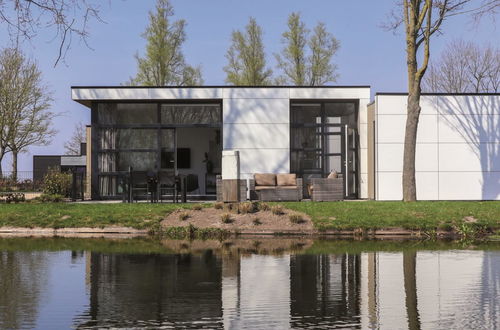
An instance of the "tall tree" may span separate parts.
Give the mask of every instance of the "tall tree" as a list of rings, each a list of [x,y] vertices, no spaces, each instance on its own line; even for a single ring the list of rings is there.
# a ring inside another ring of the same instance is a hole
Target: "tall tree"
[[[149,24],[142,36],[147,40],[146,53],[144,57],[136,56],[138,67],[138,71],[136,77],[130,80],[130,85],[158,86],[179,85],[199,85],[203,83],[200,67],[194,67],[187,65],[182,50],[182,45],[186,39],[186,35],[185,30],[186,24],[185,20],[179,20],[171,22],[171,18],[174,14],[173,8],[168,0],[158,0],[156,6],[156,11],[149,11]]]
[[[68,155],[80,155],[81,151],[81,143],[85,143],[86,141],[86,126],[81,122],[77,123],[74,128],[73,134],[70,139],[70,140],[64,143],[65,153]]]
[[[272,70],[266,67],[266,58],[262,38],[262,29],[257,23],[255,18],[251,17],[245,29],[245,33],[238,31],[232,31],[232,43],[227,52],[226,57],[229,63],[223,68],[227,75],[226,82],[235,85],[249,85],[253,86],[268,85],[271,83]]]
[[[5,118],[6,127],[4,127],[7,147],[12,153],[13,178],[17,180],[17,164],[18,154],[31,145],[47,145],[56,132],[50,127],[55,114],[49,111],[52,99],[51,93],[43,83],[41,74],[35,62],[28,59],[17,49],[7,48],[0,53],[0,77],[2,77],[0,87],[0,107]]]
[[[422,80],[428,68],[430,57],[430,43],[433,36],[439,32],[444,21],[450,16],[466,12],[482,15],[497,9],[500,4],[500,0],[485,0],[479,7],[471,8],[464,7],[473,0],[401,0],[402,15],[396,15],[391,28],[398,28],[401,24],[405,26],[406,55],[408,82],[408,90],[407,113],[404,144],[402,188],[404,201],[416,201],[415,163],[417,130],[421,108],[420,104]]]
[[[25,40],[30,40],[37,36],[40,30],[53,30],[55,34],[54,40],[58,40],[58,49],[54,66],[58,64],[60,60],[64,60],[65,56],[71,45],[73,37],[79,37],[86,45],[89,34],[89,25],[93,20],[102,21],[99,14],[101,1],[93,0],[12,0],[4,1],[0,0],[0,23],[5,23],[7,31],[11,39],[16,45]]]
[[[310,32],[301,18],[299,13],[291,13],[288,19],[288,31],[284,32],[282,36],[282,43],[285,45],[280,54],[275,54],[278,66],[284,74],[279,78],[279,82],[301,86],[308,85],[312,86],[319,85],[323,85],[329,82],[335,82],[338,76],[336,72],[338,67],[332,63],[332,59],[341,45],[334,36],[326,30],[325,24],[320,22],[314,29],[312,37],[310,37]]]
[[[462,40],[451,42],[444,50],[436,61],[431,61],[428,72],[424,78],[423,87],[426,92],[465,93],[495,93],[500,92],[500,48],[495,48],[490,45],[482,47],[472,42],[466,42]]]

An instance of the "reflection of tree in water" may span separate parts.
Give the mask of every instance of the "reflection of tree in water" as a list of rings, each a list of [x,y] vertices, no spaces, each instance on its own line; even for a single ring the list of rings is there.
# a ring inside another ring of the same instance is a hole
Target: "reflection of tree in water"
[[[221,267],[221,261],[208,251],[201,255],[125,255],[92,253],[90,259],[90,306],[85,315],[77,317],[87,319],[86,323],[76,326],[124,326],[128,327],[141,326],[177,326],[202,325],[212,328],[222,328]]]
[[[361,263],[359,255],[295,255],[291,257],[291,303],[292,327],[304,328],[312,325],[331,326],[341,326],[360,327],[360,293]]]
[[[413,330],[418,330],[421,328],[420,319],[418,308],[418,303],[416,283],[416,259],[417,255],[416,251],[403,251],[403,269],[404,281],[405,299],[405,303],[407,315],[408,329]]]
[[[37,316],[40,297],[42,291],[46,285],[48,279],[46,271],[47,265],[47,255],[43,252],[0,252],[0,329],[13,329],[30,327],[34,326]]]

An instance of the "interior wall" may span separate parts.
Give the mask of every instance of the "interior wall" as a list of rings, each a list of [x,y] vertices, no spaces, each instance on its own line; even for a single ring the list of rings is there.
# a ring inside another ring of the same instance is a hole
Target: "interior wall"
[[[219,150],[217,150],[216,135],[217,129],[211,128],[177,128],[177,148],[190,148],[190,169],[178,169],[179,174],[187,175],[188,174],[194,174],[198,175],[198,181],[200,189],[199,192],[194,191],[193,194],[205,194],[205,179],[206,173],[205,152],[209,153],[209,157],[212,161],[214,165],[213,173],[220,173],[220,161],[222,153],[222,149],[221,145],[218,146]]]
[[[421,200],[500,200],[500,95],[428,95],[421,98],[421,112],[417,136],[416,163],[417,198]],[[407,95],[376,95],[377,109],[376,125],[377,137],[377,162],[376,166],[377,200],[402,200],[402,174]]]

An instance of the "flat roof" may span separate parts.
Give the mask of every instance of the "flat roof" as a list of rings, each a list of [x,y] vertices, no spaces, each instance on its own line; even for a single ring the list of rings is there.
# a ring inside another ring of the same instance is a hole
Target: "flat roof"
[[[500,94],[500,93],[421,93],[422,96],[499,96]],[[407,96],[409,92],[378,92],[374,94],[376,95],[374,96]]]
[[[316,86],[312,86],[280,85],[250,86],[240,85],[213,85],[191,86],[128,86],[120,85],[118,86],[71,86],[71,89],[112,89],[135,88],[149,88],[176,89],[183,88],[187,89],[192,88],[371,88],[371,85],[332,85]]]

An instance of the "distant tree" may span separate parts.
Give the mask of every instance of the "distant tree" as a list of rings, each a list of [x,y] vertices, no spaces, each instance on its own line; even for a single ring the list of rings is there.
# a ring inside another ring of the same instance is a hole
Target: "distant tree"
[[[7,147],[12,154],[12,160],[13,178],[17,179],[17,166],[18,154],[31,145],[47,145],[56,132],[50,127],[55,114],[49,111],[52,100],[51,93],[47,87],[43,85],[41,73],[35,63],[25,57],[20,50],[8,48],[1,51],[0,56],[0,105],[2,116],[5,116],[4,121],[6,125],[3,129]]]
[[[461,40],[450,43],[443,52],[438,60],[432,61],[423,82],[423,91],[430,92],[459,93],[495,93],[500,92],[500,48],[495,48],[489,45],[482,47],[472,42],[467,42]]]
[[[270,85],[273,70],[266,68],[266,57],[264,52],[264,48],[262,40],[262,29],[257,23],[255,18],[251,17],[245,29],[245,33],[236,30],[232,32],[232,43],[226,54],[229,63],[223,68],[226,73],[226,82],[235,85]]]
[[[340,44],[336,38],[326,30],[325,24],[320,22],[314,29],[312,37],[310,37],[310,32],[301,18],[299,13],[291,13],[288,19],[288,31],[284,32],[282,36],[282,43],[286,46],[282,49],[281,54],[275,54],[279,69],[284,73],[277,82],[283,82],[286,84],[315,86],[316,85],[323,85],[329,82],[334,82],[338,79],[337,67],[332,61],[333,57],[339,49]]]
[[[146,53],[144,57],[136,56],[138,67],[138,71],[136,77],[131,79],[130,85],[157,86],[180,85],[201,85],[203,81],[200,67],[194,67],[187,65],[182,50],[182,45],[186,39],[185,28],[186,24],[185,20],[179,20],[172,22],[170,18],[175,14],[173,8],[168,0],[158,0],[156,6],[156,12],[149,11],[149,24],[142,36],[147,40]]]
[[[98,4],[101,1],[90,0],[0,0],[0,23],[5,23],[7,31],[11,39],[16,45],[24,40],[30,40],[37,36],[40,30],[49,29],[55,30],[54,40],[58,39],[58,51],[54,65],[55,66],[64,58],[71,45],[72,40],[75,35],[87,44],[87,39],[89,35],[89,25],[93,20],[102,21],[99,15],[100,8]]]
[[[79,122],[79,123],[75,125],[73,133],[69,141],[65,142],[64,146],[65,150],[65,154],[70,155],[80,155],[81,149],[81,143],[85,143],[86,141],[86,126],[81,122]]]

